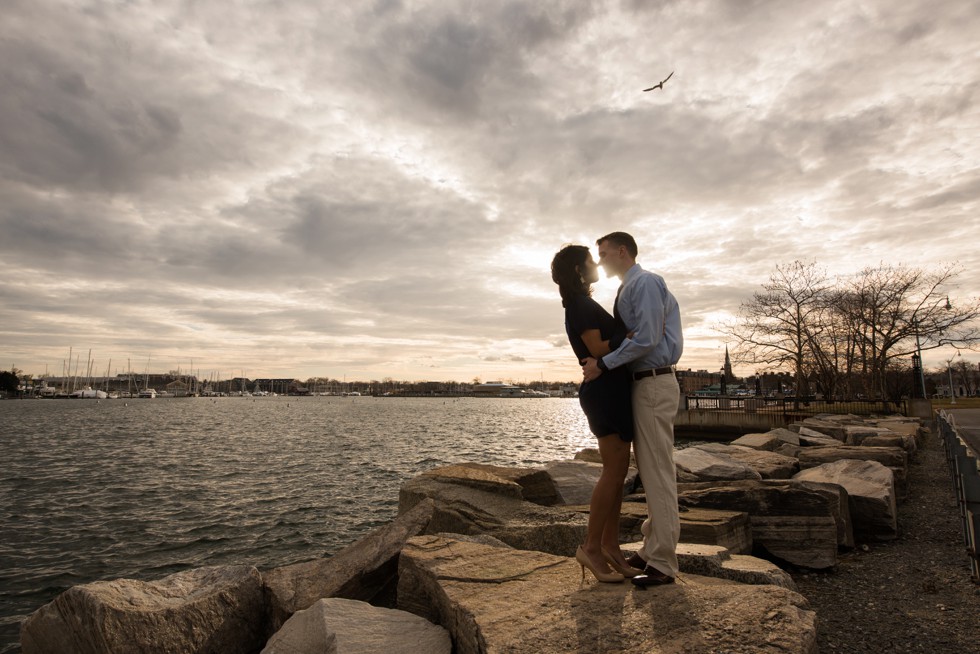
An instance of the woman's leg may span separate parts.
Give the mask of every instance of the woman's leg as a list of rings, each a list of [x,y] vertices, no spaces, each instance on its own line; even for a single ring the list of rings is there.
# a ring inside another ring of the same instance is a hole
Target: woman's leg
[[[600,451],[603,461],[604,475],[608,469],[611,479],[610,484],[615,487],[609,491],[611,499],[608,510],[608,518],[604,523],[601,541],[603,549],[615,558],[620,565],[626,566],[626,561],[620,550],[620,517],[623,498],[623,490],[625,478],[628,471],[631,447],[631,443],[616,436],[603,440],[608,440],[606,452],[602,452],[601,444]]]
[[[601,551],[604,546],[616,557],[619,553],[619,521],[624,481],[629,463],[630,443],[622,440],[614,434],[598,438],[603,468],[592,494],[590,508],[587,538],[583,548],[591,561],[600,571],[609,569]]]

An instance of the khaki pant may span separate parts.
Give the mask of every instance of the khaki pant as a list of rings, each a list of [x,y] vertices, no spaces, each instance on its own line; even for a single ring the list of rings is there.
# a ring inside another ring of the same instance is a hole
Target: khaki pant
[[[634,381],[632,391],[635,433],[634,448],[636,460],[646,498],[648,517],[640,527],[644,538],[639,554],[648,564],[667,575],[676,576],[678,572],[676,549],[680,533],[677,498],[676,474],[673,457],[674,440],[673,423],[679,402],[679,386],[674,375],[665,374]]]

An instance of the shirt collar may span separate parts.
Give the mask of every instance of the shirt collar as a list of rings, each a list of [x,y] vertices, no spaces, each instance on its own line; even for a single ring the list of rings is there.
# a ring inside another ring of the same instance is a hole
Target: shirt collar
[[[624,285],[631,279],[642,272],[642,269],[639,263],[635,263],[626,273],[623,278],[623,283]]]

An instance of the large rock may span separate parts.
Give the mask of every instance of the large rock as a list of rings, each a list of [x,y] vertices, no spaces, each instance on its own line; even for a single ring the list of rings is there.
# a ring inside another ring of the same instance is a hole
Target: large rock
[[[677,469],[695,476],[702,481],[738,480],[743,479],[761,479],[761,475],[748,464],[735,460],[728,456],[721,455],[703,450],[696,447],[691,447],[674,452],[674,462]]]
[[[295,612],[270,639],[260,654],[334,654],[338,652],[336,634],[330,630],[327,624],[327,609],[324,603],[329,600],[318,600],[310,608]]]
[[[432,470],[408,481],[401,486],[399,493],[399,512],[404,513],[426,498],[434,501],[432,516],[425,530],[428,535],[443,532],[471,535],[488,534],[515,548],[538,550],[571,557],[585,538],[587,520],[585,516],[561,507],[546,507],[522,500],[522,488],[517,484],[487,472],[459,466],[450,466]]]
[[[810,430],[813,430],[841,442],[846,441],[846,432],[840,422],[827,420],[823,417],[815,417],[807,418],[802,421],[802,426]]]
[[[407,538],[426,532],[436,507],[432,501],[421,501],[387,525],[379,528],[329,558],[300,563],[273,569],[263,572],[262,579],[268,598],[272,629],[277,629],[295,612],[308,608],[320,598],[336,597],[393,604],[393,600],[382,599],[387,595],[393,598],[398,556]]]
[[[922,427],[921,422],[918,418],[899,416],[891,416],[886,418],[882,418],[871,421],[871,423],[879,427],[883,427],[901,435],[911,437],[919,444],[926,433]]]
[[[861,443],[862,446],[869,447],[899,447],[906,451],[909,462],[915,461],[918,449],[918,444],[915,436],[908,435],[891,432],[865,438]]]
[[[749,433],[742,436],[732,442],[732,445],[736,445],[764,451],[774,451],[782,442],[779,438],[770,433]]]
[[[747,584],[763,585],[768,584],[780,586],[796,592],[797,587],[791,576],[773,563],[756,557],[734,553],[721,546],[680,542],[676,550],[680,572],[729,580]],[[624,552],[637,551],[643,543],[641,542],[623,547]]]
[[[538,468],[504,467],[470,462],[458,464],[460,465],[491,473],[496,476],[515,483],[521,486],[524,499],[537,504],[548,506],[559,504],[563,501],[556,485],[550,474],[546,470]]]
[[[802,470],[840,460],[848,459],[868,461],[876,461],[890,468],[894,472],[896,492],[900,498],[905,496],[908,490],[908,455],[903,449],[894,447],[873,447],[838,445],[834,446],[810,447],[802,449],[797,456]]]
[[[807,469],[797,474],[795,478],[799,480],[832,483],[842,486],[847,492],[855,537],[859,541],[872,539],[879,540],[890,540],[898,537],[896,498],[894,484],[894,476],[892,470],[875,461],[861,461],[845,459]]]
[[[729,445],[718,443],[710,443],[694,446],[700,450],[726,457],[749,466],[760,475],[761,479],[790,479],[799,469],[799,464],[796,458],[782,455],[774,452],[762,451],[733,444]]]
[[[451,654],[452,646],[449,634],[446,630],[414,614],[399,610],[371,606],[367,603],[339,598],[318,600],[313,606],[292,616],[268,643],[262,654],[318,654],[332,652],[347,654],[418,654]]]
[[[500,652],[545,654],[575,652],[716,652],[808,654],[816,651],[815,616],[801,595],[776,585],[746,585],[683,573],[683,583],[640,590],[628,583],[598,584],[590,577],[583,584],[579,565],[572,559],[536,552],[525,552],[487,547],[435,537],[419,537],[408,541],[400,559],[398,596],[399,606],[445,627],[450,632],[457,654]]]
[[[777,428],[767,432],[767,434],[775,437],[784,443],[787,443],[791,445],[800,445],[800,438],[798,433],[789,429],[783,428]]]
[[[842,442],[832,437],[808,427],[794,424],[789,427],[798,429],[799,444],[806,447],[815,446],[837,446],[842,444]]]
[[[871,425],[844,425],[843,428],[846,436],[844,442],[848,445],[861,445],[866,439],[877,436],[886,435],[894,435],[895,433],[888,429]]]
[[[190,653],[255,652],[260,650],[269,632],[263,600],[261,577],[258,570],[250,566],[221,566],[200,568],[174,574],[157,581],[147,582],[125,579],[96,582],[72,587],[30,616],[21,627],[21,644],[24,654],[47,653],[53,654],[160,653],[185,652]]]
[[[593,489],[602,471],[602,465],[580,460],[560,461],[548,464],[545,468],[555,484],[562,503],[574,505],[589,503]],[[629,468],[625,479],[623,491],[625,495],[632,491],[636,483],[637,472],[635,468]]]
[[[752,538],[755,549],[794,566],[812,569],[832,569],[837,563],[838,539],[840,502],[825,490],[809,488],[802,483],[790,480],[754,481],[715,482],[679,485],[679,505],[686,507],[724,509],[748,513],[752,529]]]
[[[752,551],[752,529],[747,514],[742,512],[713,509],[683,507],[679,514],[680,522],[680,541],[685,543],[721,546],[734,553],[748,553]],[[641,526],[647,515],[647,508],[645,502],[624,502],[622,506],[620,540],[629,542],[642,539]],[[587,507],[583,507],[583,511],[587,513]]]

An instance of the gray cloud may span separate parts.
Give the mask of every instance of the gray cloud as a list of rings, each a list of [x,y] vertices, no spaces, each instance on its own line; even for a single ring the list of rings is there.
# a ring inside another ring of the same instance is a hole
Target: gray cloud
[[[964,267],[957,292],[980,295],[979,258],[972,247],[977,195],[977,84],[971,64],[980,11],[969,2],[937,13],[933,4],[918,0],[850,6],[759,2],[486,3],[381,1],[363,6],[309,2],[248,4],[27,2],[7,2],[0,34],[0,291],[5,355],[29,370],[60,365],[70,346],[93,349],[101,359],[151,358],[165,368],[191,359],[213,369],[248,369],[302,376],[337,371],[369,378],[577,375],[565,341],[560,303],[548,275],[549,258],[565,241],[585,242],[614,229],[628,229],[641,241],[640,262],[665,276],[685,310],[689,367],[716,369],[722,345],[709,328],[744,302],[779,262],[813,258],[840,275],[885,260],[925,266],[958,259]],[[616,282],[603,279],[595,296],[609,305]],[[663,90],[641,93],[672,70],[676,72]]]

